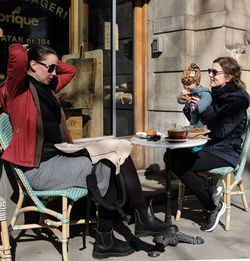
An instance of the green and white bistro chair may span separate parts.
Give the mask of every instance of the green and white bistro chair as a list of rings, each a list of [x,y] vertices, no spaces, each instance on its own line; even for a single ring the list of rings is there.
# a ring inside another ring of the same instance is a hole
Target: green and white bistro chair
[[[239,163],[235,168],[231,167],[231,166],[212,169],[208,171],[197,173],[200,175],[206,177],[214,175],[218,177],[221,181],[223,186],[223,199],[226,204],[226,211],[225,230],[229,231],[230,227],[231,203],[231,196],[240,195],[242,199],[243,206],[245,211],[249,210],[244,188],[243,183],[243,174],[246,162],[249,149],[250,137],[250,112],[247,111],[247,120],[244,132],[242,136],[243,141],[242,144],[242,152]],[[194,196],[190,195],[191,196],[184,196],[185,192],[185,185],[181,182],[179,182],[179,186],[178,207],[176,216],[176,220],[180,219],[182,209],[183,201],[189,199],[193,199]]]
[[[70,225],[86,224],[86,229],[84,236],[88,233],[88,226],[89,222],[95,222],[95,219],[89,221],[90,211],[90,197],[87,198],[86,219],[70,220],[70,215],[74,202],[88,195],[88,190],[83,188],[76,187],[60,190],[40,191],[36,191],[32,189],[21,169],[14,164],[10,163],[11,169],[16,178],[19,189],[19,197],[14,214],[11,220],[10,226],[10,230],[15,230],[38,229],[40,232],[42,228],[46,228],[50,229],[62,244],[62,255],[63,261],[68,261],[68,244]],[[12,128],[9,117],[5,112],[0,115],[0,142],[3,149],[6,149],[12,137]],[[38,224],[22,224],[18,225],[17,221],[20,215],[29,212],[40,212],[40,218]],[[51,209],[47,208],[46,204],[48,201],[59,197],[62,199],[62,209],[61,213]],[[33,203],[31,206],[25,206],[23,205],[25,197],[29,197]]]

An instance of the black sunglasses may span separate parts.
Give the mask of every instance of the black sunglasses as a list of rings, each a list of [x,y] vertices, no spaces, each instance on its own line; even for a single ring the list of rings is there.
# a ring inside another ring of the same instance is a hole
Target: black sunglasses
[[[208,74],[212,73],[214,77],[215,76],[221,74],[225,73],[222,71],[218,71],[215,69],[208,69]]]
[[[37,63],[42,65],[48,69],[48,73],[51,73],[58,68],[58,65],[54,64],[47,64],[37,61],[36,60]]]

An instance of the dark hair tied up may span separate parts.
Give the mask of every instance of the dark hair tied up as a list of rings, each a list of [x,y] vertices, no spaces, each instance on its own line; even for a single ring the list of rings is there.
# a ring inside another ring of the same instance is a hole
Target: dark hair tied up
[[[45,60],[45,56],[49,54],[53,54],[57,56],[58,56],[55,50],[52,48],[48,46],[44,45],[36,44],[32,44],[28,50],[27,55],[28,55],[28,59],[29,61],[33,60],[37,61],[41,61]]]

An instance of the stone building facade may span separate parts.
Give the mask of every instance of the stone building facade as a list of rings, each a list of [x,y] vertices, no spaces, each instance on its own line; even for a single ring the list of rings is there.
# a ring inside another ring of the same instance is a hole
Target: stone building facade
[[[246,0],[167,0],[153,0],[149,2],[148,11],[148,90],[148,107],[149,127],[152,127],[164,133],[166,124],[177,122],[185,125],[187,122],[182,112],[182,106],[176,102],[176,95],[182,90],[182,85],[180,80],[182,71],[187,64],[194,62],[200,66],[201,70],[201,84],[209,88],[209,80],[207,69],[211,67],[212,61],[219,56],[226,56],[231,55],[237,60],[242,67],[243,72],[242,77],[250,91],[250,2]],[[163,151],[158,149],[149,149],[149,160],[148,165],[156,163],[163,167],[162,155]],[[153,54],[151,44],[154,37],[161,38],[163,48],[162,53]]]

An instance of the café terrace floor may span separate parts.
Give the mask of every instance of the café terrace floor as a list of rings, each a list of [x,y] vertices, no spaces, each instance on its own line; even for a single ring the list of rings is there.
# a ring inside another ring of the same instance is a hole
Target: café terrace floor
[[[231,218],[231,227],[229,231],[225,231],[223,227],[225,216],[221,217],[221,222],[214,231],[209,233],[201,231],[199,227],[203,219],[199,203],[197,200],[187,201],[184,203],[185,208],[180,221],[176,222],[174,216],[176,212],[177,200],[177,182],[173,180],[172,220],[173,224],[177,224],[180,231],[194,237],[198,236],[204,239],[204,243],[200,245],[196,245],[180,243],[176,246],[167,246],[164,252],[154,259],[159,261],[174,260],[224,260],[241,259],[250,260],[250,213],[243,211],[240,196],[233,197],[232,201]],[[44,237],[37,239],[31,230],[27,230],[23,236],[17,242],[12,240],[13,261],[44,261],[46,260],[61,261],[60,244],[49,240]],[[140,174],[141,183],[147,199],[153,198],[153,207],[157,217],[164,220],[164,197],[163,195],[165,178],[162,174],[145,176],[144,174]],[[86,248],[82,250],[82,239],[79,234],[79,228],[74,227],[71,231],[71,237],[69,241],[69,251],[68,253],[70,261],[93,260],[92,255],[93,244],[94,240],[93,236],[87,236],[86,241]],[[119,260],[124,261],[129,261],[131,260],[138,261],[153,260],[147,255],[147,250],[153,246],[152,237],[140,238],[140,239],[133,237],[134,228],[134,224],[129,225],[125,222],[126,227],[120,229],[133,240],[137,249],[132,255],[125,257],[120,257]],[[250,187],[246,191],[248,201],[250,204]],[[121,239],[124,238],[115,231],[116,236]],[[109,258],[110,261],[119,259],[117,257]],[[16,231],[14,236],[19,236]]]

